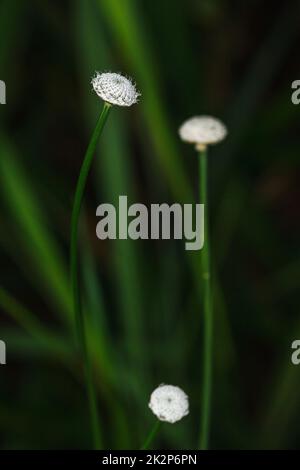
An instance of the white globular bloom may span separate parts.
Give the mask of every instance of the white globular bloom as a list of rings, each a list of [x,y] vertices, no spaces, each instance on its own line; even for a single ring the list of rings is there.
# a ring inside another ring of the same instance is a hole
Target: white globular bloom
[[[174,423],[180,420],[189,413],[189,404],[188,397],[182,389],[178,387],[173,385],[168,385],[162,384],[154,390],[151,395],[149,405],[150,408],[160,421],[166,421],[164,422]]]
[[[195,144],[197,149],[200,150],[205,149],[207,145],[214,144],[222,141],[227,135],[227,131],[226,127],[220,120],[210,116],[196,116],[189,119],[183,123],[179,130],[179,134],[182,140],[186,142]]]
[[[113,105],[124,106],[128,107],[136,103],[140,94],[136,89],[135,84],[129,79],[120,74],[107,72],[103,73],[96,72],[96,74],[93,78],[91,82],[94,90],[98,96],[106,102]]]

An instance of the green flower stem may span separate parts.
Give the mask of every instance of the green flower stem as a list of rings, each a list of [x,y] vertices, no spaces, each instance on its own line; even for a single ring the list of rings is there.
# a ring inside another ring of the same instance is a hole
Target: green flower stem
[[[86,183],[98,141],[107,119],[111,106],[107,103],[105,103],[97,123],[84,158],[77,184],[74,201],[71,224],[71,239],[70,252],[71,280],[74,312],[76,325],[76,333],[83,360],[87,392],[89,404],[90,416],[93,435],[94,448],[98,450],[101,446],[102,438],[99,423],[96,390],[92,375],[92,367],[88,351],[85,327],[85,323],[82,309],[79,278],[78,253],[78,229],[80,213]]]
[[[140,450],[147,450],[157,434],[161,427],[162,423],[161,421],[157,420],[155,424],[147,437],[143,445]]]
[[[200,431],[200,440],[199,445],[202,450],[208,449],[210,429],[211,407],[212,377],[213,327],[213,317],[211,297],[210,262],[210,250],[209,227],[208,206],[207,173],[207,151],[204,149],[199,152],[200,188],[200,202],[205,205],[204,241],[204,245],[201,252],[202,274],[204,322],[203,375],[202,384],[201,422]]]

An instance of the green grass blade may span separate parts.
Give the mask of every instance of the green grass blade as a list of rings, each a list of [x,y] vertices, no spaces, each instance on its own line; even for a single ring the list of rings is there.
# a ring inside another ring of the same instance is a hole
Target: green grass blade
[[[181,200],[192,200],[192,194],[181,156],[178,151],[176,144],[177,129],[173,129],[173,137],[170,127],[162,95],[159,88],[154,54],[146,40],[144,30],[145,24],[142,28],[142,18],[138,13],[135,2],[131,0],[123,0],[121,4],[118,0],[97,0],[98,7],[105,17],[116,44],[121,48],[124,58],[129,65],[131,74],[137,81],[142,93],[140,108],[149,129],[149,135],[152,140],[159,164],[165,175],[175,196]]]
[[[46,216],[33,189],[33,185],[25,171],[15,148],[1,134],[0,145],[0,174],[1,188],[10,219],[14,222],[15,228],[14,236],[18,245],[33,262],[29,269],[41,291],[45,293],[57,312],[58,317],[63,312],[70,320],[71,312],[71,301],[68,277],[63,258],[50,230],[47,226]]]

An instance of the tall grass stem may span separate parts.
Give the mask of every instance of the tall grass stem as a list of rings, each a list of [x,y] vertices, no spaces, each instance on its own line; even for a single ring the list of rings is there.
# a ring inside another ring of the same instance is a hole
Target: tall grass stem
[[[91,362],[88,350],[85,326],[85,320],[83,315],[81,297],[79,275],[78,250],[78,231],[80,212],[87,179],[91,166],[95,152],[97,143],[104,127],[111,107],[109,104],[105,103],[88,146],[80,172],[75,193],[71,223],[70,265],[71,267],[71,281],[75,321],[76,335],[83,361],[87,393],[88,397],[90,415],[93,437],[93,441],[95,449],[101,448],[102,438],[99,422],[96,389],[93,379]]]
[[[161,427],[162,423],[161,421],[157,420],[155,424],[151,430],[144,443],[142,447],[141,446],[141,450],[147,450],[153,441],[159,431]]]
[[[203,372],[202,383],[201,412],[200,438],[199,445],[201,450],[207,450],[209,445],[211,410],[212,377],[213,327],[213,317],[211,297],[210,248],[208,206],[208,194],[207,183],[208,179],[207,160],[207,149],[199,151],[199,169],[200,173],[199,177],[200,187],[200,202],[205,205],[204,241],[204,245],[201,252],[202,274],[203,296],[204,327],[203,350]]]

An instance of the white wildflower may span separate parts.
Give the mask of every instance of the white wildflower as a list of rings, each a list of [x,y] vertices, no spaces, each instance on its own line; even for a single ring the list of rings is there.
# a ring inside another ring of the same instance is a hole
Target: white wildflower
[[[191,118],[183,123],[179,130],[179,134],[182,140],[191,143],[195,144],[197,150],[201,150],[205,149],[207,145],[217,143],[223,140],[227,135],[227,130],[224,124],[219,120],[215,118],[208,116],[196,116]]]
[[[152,392],[150,399],[149,406],[153,413],[156,415],[159,420],[164,421],[171,423],[174,423],[180,420],[189,413],[189,406],[188,397],[183,390],[176,386],[172,385],[166,385],[162,384]]]
[[[137,91],[135,86],[131,80],[119,74],[115,73],[102,73],[96,72],[96,74],[93,78],[91,82],[94,90],[100,98],[106,102],[114,105],[123,106],[130,106],[136,103],[140,95]]]

